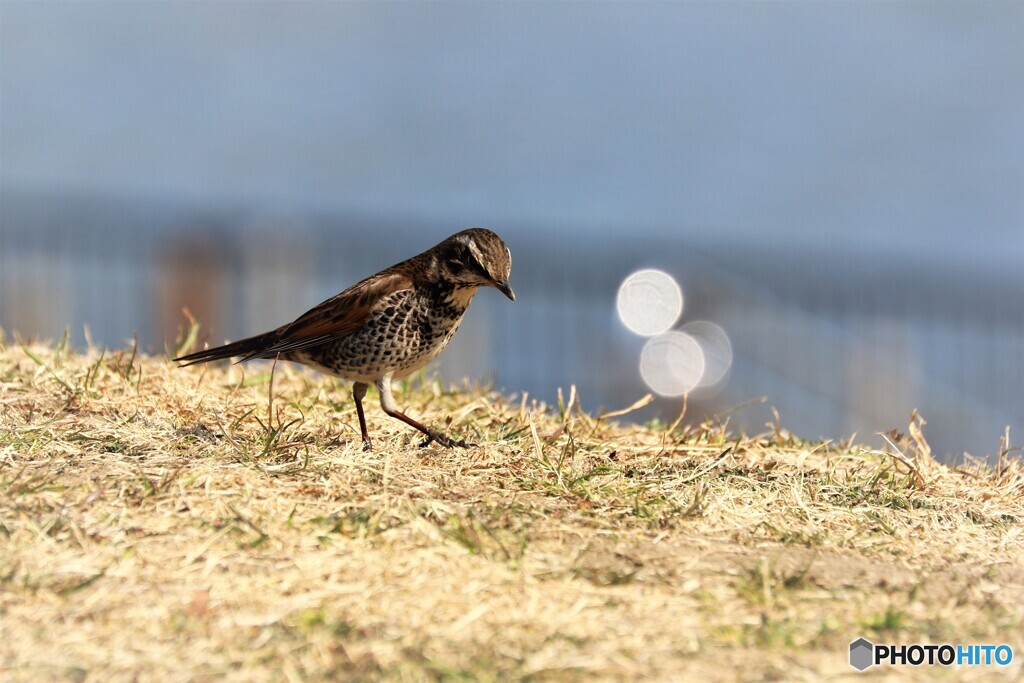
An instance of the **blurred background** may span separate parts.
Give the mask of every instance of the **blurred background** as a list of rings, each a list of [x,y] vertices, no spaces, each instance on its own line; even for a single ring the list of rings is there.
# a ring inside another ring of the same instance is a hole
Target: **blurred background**
[[[693,3],[0,2],[0,327],[23,338],[57,338],[69,327],[75,343],[123,344],[137,333],[144,348],[161,352],[184,324],[184,305],[198,317],[210,344],[275,327],[369,274],[429,247],[460,228],[481,225],[495,229],[511,247],[516,304],[482,291],[440,367],[443,378],[492,377],[498,387],[554,402],[557,388],[576,384],[585,409],[625,407],[651,389],[679,393],[670,378],[699,369],[687,419],[727,413],[734,428],[761,432],[776,407],[785,427],[803,436],[881,441],[876,433],[905,426],[914,407],[930,421],[924,432],[939,454],[993,455],[1005,427],[1024,429],[1024,2]],[[631,310],[673,289],[619,287],[631,273],[655,267],[678,283],[682,310],[654,301],[669,336],[642,337],[626,326]],[[675,419],[683,400],[663,396],[633,419]],[[695,357],[671,330],[707,331]]]

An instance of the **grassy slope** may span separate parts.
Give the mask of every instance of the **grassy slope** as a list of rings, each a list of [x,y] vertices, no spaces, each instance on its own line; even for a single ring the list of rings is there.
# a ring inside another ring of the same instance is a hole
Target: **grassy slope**
[[[916,424],[893,455],[802,441],[781,430],[742,439],[713,424],[683,429],[622,427],[572,408],[568,414],[474,389],[449,394],[430,382],[398,394],[412,415],[476,438],[482,445],[468,450],[419,449],[416,435],[372,406],[368,418],[380,452],[362,453],[347,387],[309,372],[279,365],[271,389],[269,366],[176,368],[167,361],[124,352],[75,354],[7,343],[0,350],[0,674],[4,680],[91,680],[315,679],[328,677],[617,678],[808,679],[847,673],[846,646],[857,635],[888,641],[1010,642],[1018,659],[1007,673],[1019,674],[1024,656],[1024,471],[1019,460],[1002,457],[994,470],[976,465],[953,470],[932,461]],[[918,676],[955,675],[956,671],[900,671]]]

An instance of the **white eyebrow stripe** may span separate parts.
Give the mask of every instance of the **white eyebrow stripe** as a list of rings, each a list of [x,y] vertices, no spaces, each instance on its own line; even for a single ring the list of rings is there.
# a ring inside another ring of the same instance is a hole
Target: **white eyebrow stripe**
[[[484,259],[474,240],[468,240],[467,243],[471,253],[477,262],[477,263],[486,273],[487,271]]]

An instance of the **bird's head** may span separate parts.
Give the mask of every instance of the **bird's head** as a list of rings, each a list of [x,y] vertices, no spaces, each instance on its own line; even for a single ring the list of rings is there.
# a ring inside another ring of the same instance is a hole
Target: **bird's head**
[[[462,287],[492,286],[502,292],[511,300],[515,301],[515,295],[508,282],[511,268],[511,253],[499,236],[490,230],[483,228],[470,228],[453,235],[437,246],[439,268],[445,278]]]

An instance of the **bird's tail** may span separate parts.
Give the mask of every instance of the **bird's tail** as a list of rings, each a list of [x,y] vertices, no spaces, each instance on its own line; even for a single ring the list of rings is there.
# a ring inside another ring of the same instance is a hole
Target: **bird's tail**
[[[272,345],[277,339],[277,330],[216,347],[202,350],[173,359],[184,363],[183,366],[223,359],[238,357],[243,361],[258,357],[260,353]]]

